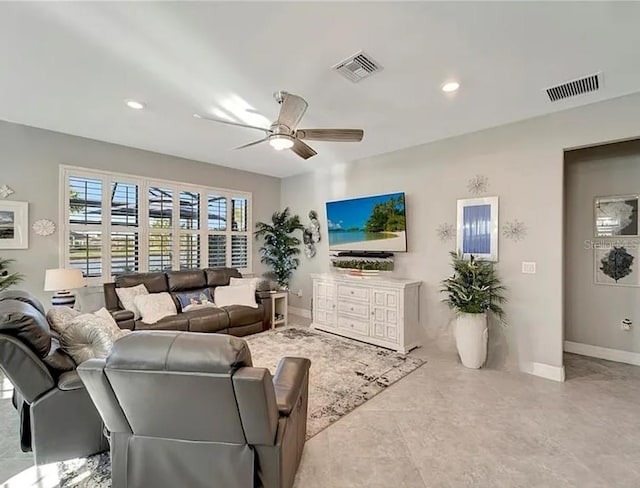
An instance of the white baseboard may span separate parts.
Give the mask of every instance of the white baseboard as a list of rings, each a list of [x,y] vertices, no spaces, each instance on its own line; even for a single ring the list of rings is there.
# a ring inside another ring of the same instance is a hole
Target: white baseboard
[[[311,319],[311,312],[310,310],[296,307],[289,306],[288,309],[288,313],[306,318]]]
[[[623,363],[640,366],[640,353],[614,349],[580,343],[569,341],[564,341],[564,351],[571,353],[593,357]]]
[[[555,381],[561,382],[565,382],[565,373],[564,366],[554,366],[542,363],[532,362],[525,368],[525,372],[536,376]]]

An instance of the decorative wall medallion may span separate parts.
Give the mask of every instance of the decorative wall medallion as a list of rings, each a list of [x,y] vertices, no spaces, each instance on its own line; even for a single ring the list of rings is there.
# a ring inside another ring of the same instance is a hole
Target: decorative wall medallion
[[[467,188],[470,193],[474,195],[481,195],[487,192],[489,184],[488,176],[481,175],[477,175],[468,181]]]
[[[441,242],[447,242],[451,240],[455,237],[456,229],[452,224],[447,223],[443,223],[438,226],[436,230],[436,234]]]
[[[8,198],[8,197],[14,193],[14,191],[6,185],[1,185],[0,188],[0,197],[2,197],[4,199]]]
[[[47,236],[52,235],[55,231],[55,225],[53,221],[46,219],[40,219],[33,223],[32,228],[36,235],[43,236]]]
[[[502,230],[503,236],[507,239],[517,242],[524,239],[527,233],[526,225],[523,222],[516,220],[511,221],[504,224]]]

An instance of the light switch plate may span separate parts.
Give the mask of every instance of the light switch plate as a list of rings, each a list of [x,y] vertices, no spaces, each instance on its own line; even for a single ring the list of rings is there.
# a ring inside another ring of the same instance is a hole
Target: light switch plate
[[[524,262],[523,260],[522,265],[522,273],[525,274],[536,274],[536,262]]]

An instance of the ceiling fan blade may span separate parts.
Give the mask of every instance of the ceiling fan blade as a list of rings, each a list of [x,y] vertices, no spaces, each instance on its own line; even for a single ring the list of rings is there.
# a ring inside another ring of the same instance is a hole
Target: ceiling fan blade
[[[294,138],[294,145],[290,148],[293,152],[305,160],[315,156],[317,152],[301,140]]]
[[[205,116],[198,114],[194,114],[194,117],[201,119],[233,126],[241,127],[245,128],[261,130],[267,134],[270,134],[271,132],[269,129],[261,127],[254,126],[246,124],[238,123],[221,119]]]
[[[269,137],[252,142],[239,146],[234,148],[234,150],[241,149],[249,147],[268,141]]]
[[[296,131],[296,137],[300,139],[323,141],[344,142],[358,142],[362,140],[364,135],[364,131],[360,129],[300,129]]]
[[[308,106],[307,102],[301,97],[287,93],[284,97],[282,102],[279,116],[277,122],[278,125],[283,125],[292,130],[295,129],[306,111]]]

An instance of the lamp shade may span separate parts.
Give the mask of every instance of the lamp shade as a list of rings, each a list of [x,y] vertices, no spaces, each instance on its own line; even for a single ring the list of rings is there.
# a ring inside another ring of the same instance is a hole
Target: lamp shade
[[[83,287],[85,285],[83,277],[82,270],[78,269],[50,269],[46,271],[44,289],[46,291],[55,291],[75,289]]]

